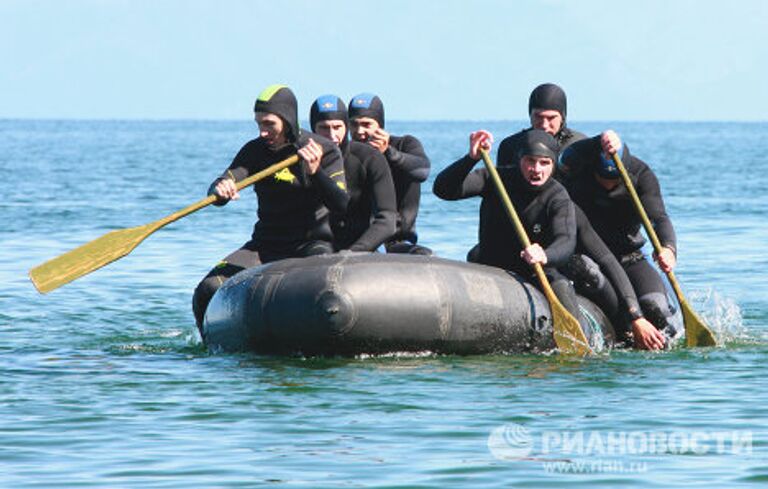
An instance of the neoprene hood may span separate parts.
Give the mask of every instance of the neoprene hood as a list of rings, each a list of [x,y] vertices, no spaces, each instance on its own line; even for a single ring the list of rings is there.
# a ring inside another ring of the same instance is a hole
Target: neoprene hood
[[[312,105],[310,109],[310,126],[313,132],[317,123],[324,120],[341,120],[348,126],[348,115],[345,103],[338,97],[334,95],[324,95],[317,98]]]
[[[567,111],[567,102],[566,95],[562,88],[555,84],[550,83],[546,83],[538,86],[531,92],[529,100],[529,106],[528,111],[529,115],[534,109],[545,110],[555,110],[559,112],[565,122]]]
[[[354,119],[358,117],[368,117],[372,118],[378,122],[382,129],[385,127],[385,116],[383,104],[379,97],[370,93],[361,93],[352,98],[349,105],[349,118]]]
[[[558,165],[559,170],[565,173],[578,173],[584,170],[590,170],[594,173],[606,179],[620,179],[620,174],[612,158],[608,157],[603,153],[599,135],[594,137],[578,141],[567,147],[561,154],[559,158]],[[632,164],[632,157],[627,144],[622,143],[621,150],[621,158],[630,172]]]
[[[540,129],[533,129],[525,131],[518,155],[518,159],[526,155],[545,157],[552,159],[553,161],[557,161],[558,151],[558,144],[554,137],[549,134],[545,131]]]
[[[297,141],[300,131],[298,117],[298,106],[296,97],[288,86],[276,84],[268,87],[259,94],[254,106],[254,112],[257,113],[261,112],[274,114],[280,117],[286,124],[287,133],[285,138],[292,143]]]

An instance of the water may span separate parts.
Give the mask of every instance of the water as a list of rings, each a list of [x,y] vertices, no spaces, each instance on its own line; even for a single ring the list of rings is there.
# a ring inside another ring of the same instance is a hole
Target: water
[[[656,168],[680,242],[679,277],[690,301],[725,341],[720,348],[657,353],[622,351],[578,361],[535,355],[470,357],[413,355],[343,359],[287,359],[240,355],[209,355],[201,345],[190,312],[191,291],[213,263],[248,239],[256,212],[252,192],[226,208],[206,208],[154,234],[129,256],[45,296],[37,295],[26,276],[31,267],[112,230],[151,222],[202,198],[208,185],[255,130],[252,122],[5,121],[0,121],[0,167],[4,179],[0,217],[0,487],[54,487],[420,487],[713,487],[764,486],[768,478],[767,402],[768,296],[764,272],[768,267],[766,219],[768,215],[768,124],[708,123],[594,123],[573,125],[590,134],[609,126],[619,130],[635,153]],[[421,240],[442,256],[461,260],[477,238],[477,201],[441,202],[430,194],[435,173],[466,151],[467,132],[485,126],[499,138],[523,127],[521,122],[391,123],[392,132],[419,136],[433,161],[433,175],[425,186],[419,225]]]

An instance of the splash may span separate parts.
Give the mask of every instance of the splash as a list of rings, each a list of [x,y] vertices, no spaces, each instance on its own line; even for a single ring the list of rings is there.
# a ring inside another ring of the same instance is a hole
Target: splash
[[[705,322],[714,332],[719,344],[724,344],[754,340],[744,324],[741,309],[734,299],[722,295],[712,288],[691,293],[689,299],[693,307],[701,316]]]
[[[424,350],[420,351],[403,351],[380,353],[381,354],[373,353],[363,353],[355,355],[355,358],[359,360],[378,359],[386,359],[390,358],[397,359],[408,359],[431,358],[441,356],[436,353],[428,350]]]

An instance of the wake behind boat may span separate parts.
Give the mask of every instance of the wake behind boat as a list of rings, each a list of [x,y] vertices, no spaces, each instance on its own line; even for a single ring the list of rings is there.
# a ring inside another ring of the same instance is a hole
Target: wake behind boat
[[[436,353],[481,354],[508,352],[541,352],[554,349],[551,312],[547,301],[540,291],[516,275],[497,268],[428,256],[350,252],[277,261],[241,272],[230,279],[217,291],[208,307],[203,328],[203,340],[212,351],[248,351],[267,354],[344,355],[414,351],[431,351]],[[596,349],[614,345],[614,329],[597,306],[580,296],[580,305],[591,326],[592,345]]]

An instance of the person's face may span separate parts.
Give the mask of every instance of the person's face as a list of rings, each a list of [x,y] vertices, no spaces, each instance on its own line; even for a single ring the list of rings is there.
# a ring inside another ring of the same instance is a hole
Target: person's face
[[[351,135],[354,140],[364,142],[368,140],[375,132],[376,130],[380,128],[379,124],[375,119],[368,117],[358,117],[351,120],[350,123]]]
[[[316,133],[332,141],[337,145],[340,145],[344,138],[347,130],[345,122],[342,120],[323,120],[316,123],[315,128]]]
[[[286,143],[285,129],[283,119],[274,114],[262,112],[257,112],[255,118],[259,127],[260,137],[264,138],[270,147],[277,147]]]
[[[548,110],[534,109],[530,114],[532,128],[534,128],[543,130],[553,136],[559,132],[562,127],[563,120],[560,112],[553,110]]]
[[[520,169],[523,176],[528,183],[533,186],[536,187],[544,185],[551,176],[554,168],[554,163],[552,159],[547,157],[528,155],[524,155],[520,161]]]

